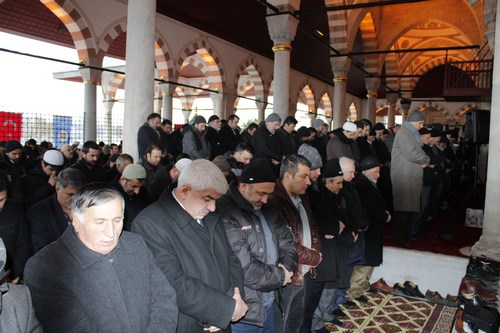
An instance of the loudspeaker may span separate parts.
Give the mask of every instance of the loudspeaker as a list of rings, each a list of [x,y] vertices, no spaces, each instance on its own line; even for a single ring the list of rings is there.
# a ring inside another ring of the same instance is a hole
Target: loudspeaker
[[[471,143],[484,144],[489,142],[490,115],[490,110],[471,110],[465,114],[466,118],[465,127],[465,134],[464,132],[465,139]]]

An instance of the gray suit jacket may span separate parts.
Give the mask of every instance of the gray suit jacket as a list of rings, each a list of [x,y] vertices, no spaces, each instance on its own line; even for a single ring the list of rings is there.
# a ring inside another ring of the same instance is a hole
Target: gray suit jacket
[[[0,314],[1,332],[10,333],[32,333],[44,332],[39,322],[35,316],[35,312],[32,304],[30,292],[27,286],[3,283],[0,287],[2,293],[0,297],[1,310]]]
[[[175,332],[178,313],[174,291],[168,281],[155,264],[151,253],[142,239],[137,235],[124,231],[115,249],[108,254],[103,255],[90,250],[76,237],[73,227],[69,227],[58,240],[46,246],[28,261],[25,270],[25,284],[30,288],[36,313],[46,332]]]

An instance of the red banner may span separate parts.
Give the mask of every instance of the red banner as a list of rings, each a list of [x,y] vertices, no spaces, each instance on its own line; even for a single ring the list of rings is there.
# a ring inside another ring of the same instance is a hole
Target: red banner
[[[3,140],[7,141],[10,140],[14,140],[21,141],[22,125],[22,113],[0,112],[0,141]]]

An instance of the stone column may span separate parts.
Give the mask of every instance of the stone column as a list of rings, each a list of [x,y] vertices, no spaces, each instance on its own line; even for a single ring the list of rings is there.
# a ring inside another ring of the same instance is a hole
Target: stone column
[[[290,61],[291,43],[294,38],[299,21],[292,16],[283,14],[284,15],[269,16],[266,18],[270,36],[273,41],[274,45],[272,49],[274,53],[274,75],[273,90],[274,94],[273,107],[273,112],[279,114],[281,119],[285,119],[289,114],[290,74]]]
[[[376,105],[378,93],[377,93],[380,83],[380,78],[366,77],[365,80],[365,86],[367,90],[367,110],[366,115],[367,119],[371,121],[374,125],[376,118]]]
[[[482,234],[479,240],[472,248],[472,255],[477,256],[483,256],[496,261],[500,261],[500,218],[500,205],[497,204],[500,200],[500,191],[497,190],[500,186],[500,173],[496,172],[500,169],[500,136],[491,134],[500,132],[500,95],[493,93],[491,102],[490,125],[489,151],[488,162],[487,180],[484,217]],[[498,91],[500,88],[500,57],[494,57],[492,91]],[[500,11],[496,11],[496,20],[495,51],[500,48]]]
[[[313,112],[309,112],[308,117],[309,115],[310,122],[309,126],[313,126],[312,125],[313,120],[317,118],[317,115]]]
[[[159,83],[158,85],[160,88],[162,92],[162,118],[167,119],[173,121],[173,95],[176,88],[176,85],[171,83]]]
[[[105,142],[108,144],[112,143],[112,109],[114,105],[115,101],[113,100],[108,100],[103,102],[105,110]]]
[[[398,97],[399,97],[397,93],[386,93],[386,95],[388,110],[387,116],[388,121],[387,125],[389,128],[394,126],[395,124],[395,115]]]
[[[212,99],[213,105],[213,109],[214,109],[213,113],[219,117],[221,119],[223,119],[224,110],[223,99],[224,95],[220,92],[218,93],[210,93],[210,98]]]
[[[407,115],[408,115],[410,109],[411,103],[411,101],[407,100],[403,100],[400,102],[402,113],[403,121],[405,120]]]
[[[124,115],[124,126],[123,131],[127,134],[123,138],[123,151],[129,154],[136,160],[138,160],[137,134],[139,128],[145,121],[148,114],[152,112],[153,108],[154,86],[154,51],[156,16],[156,0],[128,0],[126,54],[125,108]]]
[[[190,123],[189,122],[189,118],[192,111],[192,109],[183,109],[182,111],[184,118],[184,124]]]
[[[340,127],[345,122],[347,118],[345,101],[346,97],[346,83],[349,64],[349,61],[347,57],[335,57],[330,59],[333,73],[334,73],[334,92],[333,115],[332,114],[333,121],[332,129]]]
[[[96,129],[96,122],[97,104],[96,100],[97,92],[97,83],[99,80],[100,72],[94,69],[86,68],[80,68],[79,71],[83,79],[84,85],[84,142],[90,140],[97,140]]]
[[[231,115],[236,113],[235,105],[234,104],[237,98],[237,96],[235,93],[227,92],[224,95],[223,99],[224,111],[223,116],[225,117],[220,117],[226,119]]]
[[[265,119],[265,109],[267,108],[268,102],[257,101],[255,102],[258,110],[258,115],[257,119],[258,123],[259,123]]]

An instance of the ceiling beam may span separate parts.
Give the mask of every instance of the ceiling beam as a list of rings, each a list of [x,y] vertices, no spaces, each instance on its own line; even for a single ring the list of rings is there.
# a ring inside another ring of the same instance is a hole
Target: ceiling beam
[[[275,13],[268,14],[268,16],[280,15],[285,14],[300,15],[315,14],[328,12],[333,11],[342,11],[356,9],[378,7],[384,6],[405,4],[421,2],[429,0],[402,0],[380,1],[337,6],[328,6],[324,8],[318,8],[306,9],[290,11],[281,11],[276,7],[264,0],[256,0],[260,3],[265,5]]]
[[[467,46],[451,46],[447,47],[425,48],[420,48],[400,50],[384,50],[372,51],[358,52],[354,52],[339,54],[331,54],[330,57],[335,57],[348,56],[348,57],[361,55],[380,54],[393,54],[407,53],[422,52],[443,51],[458,50],[477,49],[481,46],[478,45],[471,45]]]

